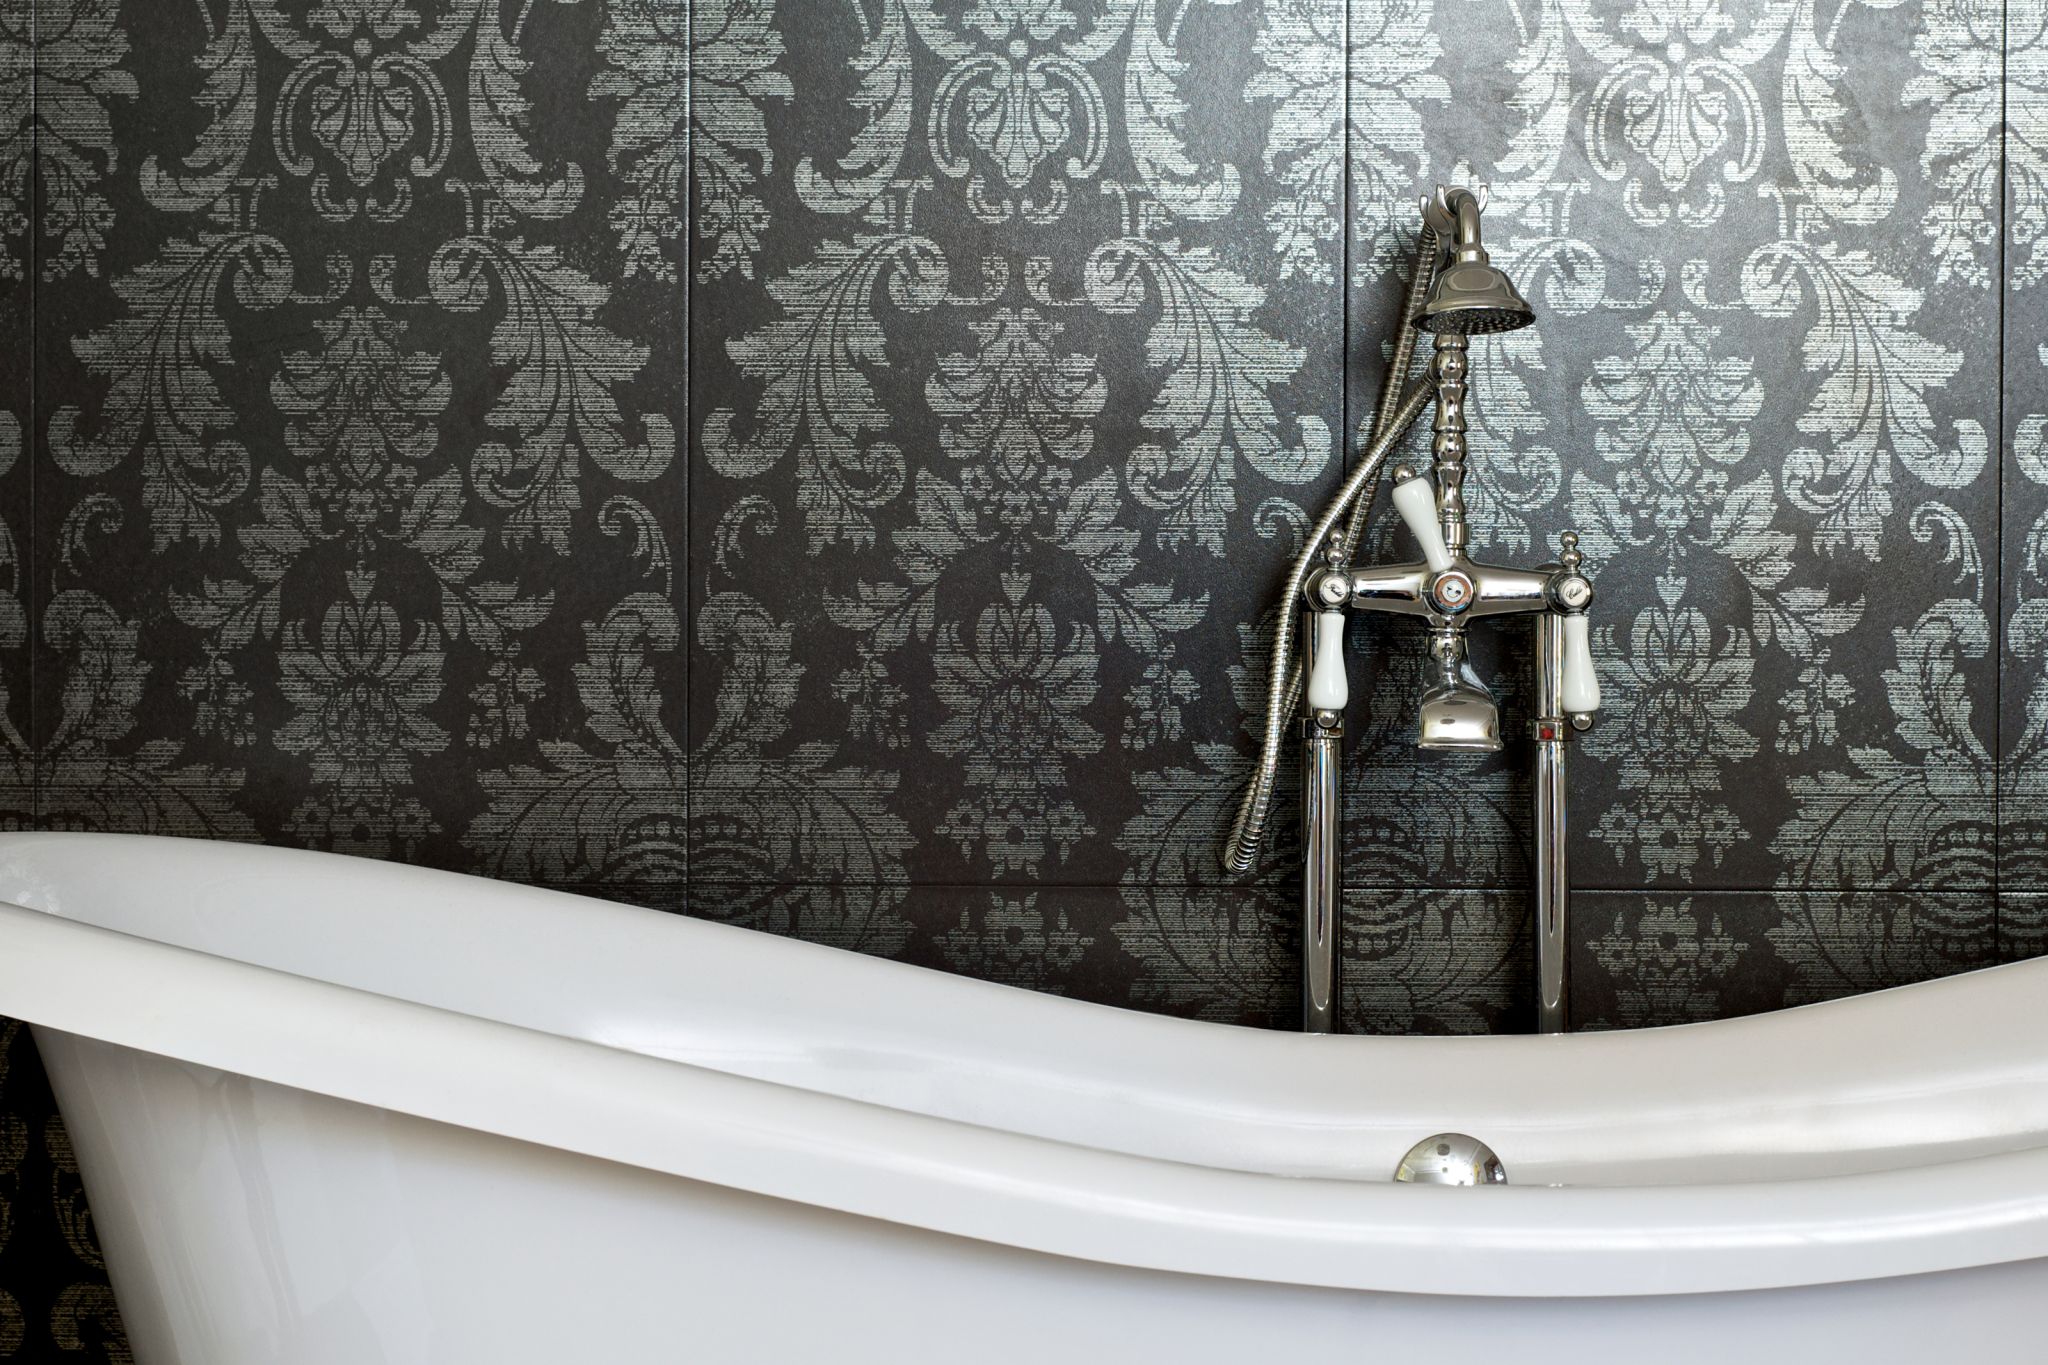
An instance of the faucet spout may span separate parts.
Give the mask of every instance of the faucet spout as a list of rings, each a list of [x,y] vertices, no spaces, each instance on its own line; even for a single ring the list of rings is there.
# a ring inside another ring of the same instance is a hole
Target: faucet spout
[[[1432,632],[1431,652],[1439,674],[1423,697],[1419,708],[1418,745],[1425,750],[1496,752],[1503,747],[1499,708],[1490,691],[1479,681],[1466,656],[1466,641],[1463,630],[1454,626],[1439,628]]]

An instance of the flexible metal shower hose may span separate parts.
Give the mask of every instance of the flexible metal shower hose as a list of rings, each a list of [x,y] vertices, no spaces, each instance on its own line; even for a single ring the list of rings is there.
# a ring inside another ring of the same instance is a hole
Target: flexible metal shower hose
[[[1298,603],[1315,568],[1323,543],[1349,508],[1351,514],[1339,542],[1338,563],[1348,563],[1361,539],[1376,495],[1384,462],[1431,401],[1428,383],[1407,384],[1417,334],[1409,321],[1420,311],[1435,272],[1439,243],[1436,233],[1425,225],[1418,243],[1418,254],[1380,401],[1360,460],[1303,544],[1283,595],[1269,667],[1269,680],[1259,760],[1223,848],[1222,862],[1226,871],[1237,876],[1249,871],[1258,858],[1270,816],[1287,722],[1296,712],[1303,686],[1303,669],[1293,650]]]

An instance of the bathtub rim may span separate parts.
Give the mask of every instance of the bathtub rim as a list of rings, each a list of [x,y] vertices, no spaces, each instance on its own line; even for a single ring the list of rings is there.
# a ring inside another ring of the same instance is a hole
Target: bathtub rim
[[[1752,1290],[1904,1276],[2048,1256],[2048,1147],[1860,1175],[1715,1185],[1456,1190],[1222,1170],[1062,1143],[699,1067],[240,962],[0,902],[0,1012],[44,1028],[483,1133],[840,1212],[1053,1255],[1176,1273],[1348,1289],[1486,1297],[1600,1297]]]

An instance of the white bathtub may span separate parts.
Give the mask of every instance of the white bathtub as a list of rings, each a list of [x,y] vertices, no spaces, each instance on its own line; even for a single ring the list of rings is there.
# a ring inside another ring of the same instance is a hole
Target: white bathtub
[[[1757,1018],[1633,1034],[1461,1039],[1316,1038],[1184,1022],[1075,1003],[584,898],[332,856],[193,842],[82,835],[0,836],[0,1011],[32,1023],[73,1139],[140,1365],[561,1365],[565,1362],[1231,1362],[1281,1360],[2040,1361],[2048,1352],[2048,961]],[[1481,1190],[1395,1185],[1386,1177],[1412,1142],[1443,1129],[1475,1133],[1498,1150],[1515,1185]]]

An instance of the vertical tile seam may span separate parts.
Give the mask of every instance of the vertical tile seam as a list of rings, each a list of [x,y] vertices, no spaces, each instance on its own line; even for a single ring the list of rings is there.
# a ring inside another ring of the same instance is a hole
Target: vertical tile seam
[[[21,590],[26,610],[25,672],[27,697],[27,742],[30,779],[29,828],[41,829],[45,760],[39,716],[40,694],[41,619],[39,543],[40,381],[43,362],[43,339],[40,312],[40,222],[43,190],[40,175],[40,86],[39,5],[31,5],[29,19],[30,152],[29,177],[30,192],[27,263],[28,317],[28,396],[27,429],[21,433],[18,455],[27,464],[28,508]]]
[[[1994,738],[1992,792],[1994,853],[1991,871],[1994,949],[2002,957],[2004,947],[2002,870],[2007,855],[2003,803],[2007,753],[2003,685],[2006,668],[2006,601],[2004,595],[2006,532],[2004,495],[2008,463],[2008,432],[2006,423],[2007,329],[2010,286],[2008,247],[2010,216],[2008,199],[2009,99],[2009,0],[2000,9],[1999,158],[1998,187],[1998,276],[1997,459],[1994,477],[1993,623]]]
[[[1352,361],[1352,234],[1354,230],[1352,188],[1352,161],[1351,72],[1352,50],[1350,20],[1353,0],[1343,0],[1340,40],[1344,53],[1340,66],[1342,122],[1340,180],[1340,326],[1340,370],[1337,384],[1340,410],[1339,469],[1348,471],[1354,451],[1354,438],[1350,424]]]
[[[697,0],[684,0],[684,88],[683,95],[684,161],[682,180],[684,258],[682,276],[682,339],[683,393],[680,453],[684,463],[683,500],[680,525],[682,570],[674,589],[678,598],[677,611],[683,632],[683,697],[680,744],[682,755],[682,812],[681,849],[684,867],[683,912],[693,908],[695,866],[691,818],[695,769],[693,752],[695,703],[694,683],[696,640],[690,602],[696,571],[692,530],[696,500],[696,463],[694,457],[694,323],[696,243],[694,140],[695,49],[694,23]]]

